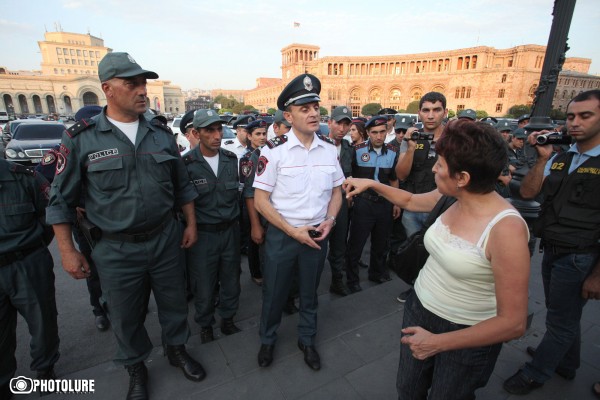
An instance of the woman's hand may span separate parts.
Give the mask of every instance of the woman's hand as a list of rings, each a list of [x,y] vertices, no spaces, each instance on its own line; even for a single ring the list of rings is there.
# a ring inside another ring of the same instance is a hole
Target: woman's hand
[[[368,189],[374,181],[367,179],[354,178],[350,177],[345,180],[342,186],[343,189],[346,193],[346,198],[349,199],[363,192]]]
[[[413,357],[419,360],[424,360],[442,351],[436,343],[436,335],[418,326],[416,327],[408,327],[402,330],[403,335],[400,343],[408,345],[412,353]]]

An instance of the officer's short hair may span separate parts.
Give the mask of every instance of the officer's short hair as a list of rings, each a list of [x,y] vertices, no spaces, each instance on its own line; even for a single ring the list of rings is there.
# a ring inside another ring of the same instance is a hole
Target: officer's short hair
[[[567,105],[567,110],[568,108],[572,102],[580,102],[589,100],[594,99],[598,100],[600,103],[600,90],[590,90],[578,94],[578,95],[571,99]]]
[[[433,103],[438,102],[438,101],[442,103],[442,107],[446,110],[446,104],[447,104],[445,96],[441,93],[437,92],[428,92],[422,97],[421,98],[419,104],[419,110],[421,109],[424,102],[429,102]]]

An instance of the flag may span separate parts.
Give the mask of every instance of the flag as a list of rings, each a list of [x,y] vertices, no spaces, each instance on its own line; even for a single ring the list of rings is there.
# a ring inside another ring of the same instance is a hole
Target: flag
[[[294,28],[298,28],[300,27],[300,23],[298,22],[294,22],[293,25]]]

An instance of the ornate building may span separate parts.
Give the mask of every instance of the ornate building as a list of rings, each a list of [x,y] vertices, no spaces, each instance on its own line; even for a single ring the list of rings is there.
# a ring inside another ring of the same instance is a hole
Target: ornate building
[[[519,104],[531,104],[541,73],[546,47],[538,45],[525,45],[504,49],[483,46],[440,52],[400,55],[359,57],[331,56],[319,58],[319,47],[314,45],[292,44],[282,49],[282,79],[270,80],[260,77],[255,88],[245,93],[245,102],[263,111],[276,106],[277,97],[285,85],[297,75],[306,72],[316,75],[322,82],[321,105],[330,111],[341,105],[350,107],[354,116],[358,116],[362,107],[369,103],[378,103],[385,107],[405,109],[411,101],[419,100],[422,95],[430,91],[438,91],[446,95],[449,110],[459,111],[468,108],[487,111],[490,115],[503,116],[511,106]],[[560,78],[570,73],[579,74],[586,82],[586,87],[600,88],[600,77],[587,74],[592,60],[583,58],[567,58]]]
[[[54,113],[71,115],[85,105],[105,105],[106,101],[98,77],[97,66],[100,61],[111,49],[104,46],[104,41],[89,34],[82,34],[63,32],[46,32],[44,41],[38,43],[42,57],[41,71],[11,71],[4,67],[0,67],[0,109],[6,110],[11,114],[43,114]],[[148,82],[148,100],[151,107],[162,112],[179,113],[184,111],[184,99],[179,86],[172,85],[170,81],[157,80]]]

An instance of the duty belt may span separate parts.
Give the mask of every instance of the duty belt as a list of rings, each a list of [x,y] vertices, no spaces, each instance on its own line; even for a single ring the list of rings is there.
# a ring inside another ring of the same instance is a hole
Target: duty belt
[[[116,233],[111,233],[103,232],[101,238],[115,241],[119,241],[133,243],[138,243],[145,242],[150,240],[164,230],[164,229],[173,218],[173,213],[168,213],[161,223],[154,227],[147,230],[135,233],[124,232]]]
[[[216,224],[197,224],[197,228],[199,231],[208,232],[220,232],[226,230],[230,227],[235,223],[238,221],[235,219],[233,220]]]
[[[29,255],[44,246],[40,243],[38,246],[24,249],[13,252],[8,253],[0,254],[0,268],[11,264],[17,261],[25,259]]]

